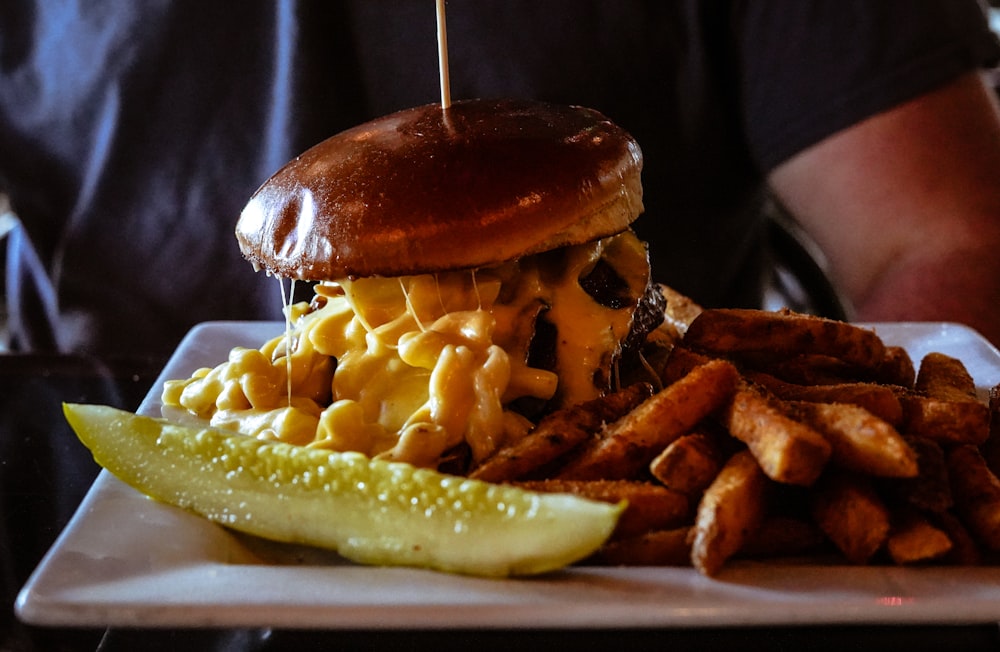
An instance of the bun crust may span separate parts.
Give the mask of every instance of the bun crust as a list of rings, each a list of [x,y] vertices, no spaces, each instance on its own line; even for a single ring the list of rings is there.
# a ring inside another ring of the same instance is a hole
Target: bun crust
[[[347,130],[320,143],[287,164],[257,190],[243,210],[235,231],[244,256],[257,267],[280,277],[320,281],[350,277],[395,276],[489,266],[518,257],[621,232],[642,212],[641,151],[633,138],[594,109],[513,100],[472,100],[453,103],[446,111],[436,104],[401,111]]]

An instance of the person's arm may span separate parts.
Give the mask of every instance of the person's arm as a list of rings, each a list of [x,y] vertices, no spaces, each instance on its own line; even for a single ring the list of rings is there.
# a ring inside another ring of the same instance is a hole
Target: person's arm
[[[875,116],[835,134],[785,161],[768,178],[778,197],[830,257],[831,274],[853,303],[859,319],[886,321],[916,320],[955,321],[972,326],[1000,346],[1000,113],[995,96],[978,74],[973,73],[937,90]]]

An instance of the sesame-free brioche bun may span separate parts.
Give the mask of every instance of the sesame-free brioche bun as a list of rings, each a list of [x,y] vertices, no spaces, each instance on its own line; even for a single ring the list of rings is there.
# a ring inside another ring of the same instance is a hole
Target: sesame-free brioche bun
[[[396,276],[489,266],[522,256],[611,235],[625,230],[642,211],[641,150],[632,137],[597,111],[581,107],[512,100],[473,100],[456,102],[445,110],[435,104],[404,110],[349,129],[314,146],[282,168],[256,191],[241,214],[235,232],[244,256],[257,267],[280,277],[319,281],[353,277]]]

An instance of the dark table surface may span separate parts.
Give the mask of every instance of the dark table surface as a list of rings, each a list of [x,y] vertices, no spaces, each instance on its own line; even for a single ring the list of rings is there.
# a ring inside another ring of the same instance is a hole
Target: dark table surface
[[[475,631],[290,631],[265,628],[240,630],[53,629],[30,626],[18,621],[12,609],[18,592],[73,513],[100,469],[62,420],[60,404],[65,401],[102,403],[134,410],[151,387],[164,360],[101,361],[85,357],[0,355],[0,571],[4,604],[0,617],[0,652],[176,650],[394,650],[417,649],[454,650],[509,650],[512,645],[577,650],[645,648],[710,650],[759,649],[786,650],[866,650],[919,652],[929,650],[972,651],[1000,649],[1000,631],[996,623],[967,626],[846,626],[594,631],[481,630]]]

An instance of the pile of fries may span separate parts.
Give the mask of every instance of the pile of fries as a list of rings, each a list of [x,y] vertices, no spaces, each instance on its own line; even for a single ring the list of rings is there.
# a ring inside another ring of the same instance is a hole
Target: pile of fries
[[[526,438],[479,464],[469,475],[487,481],[517,484],[539,491],[563,491],[607,501],[629,501],[615,534],[591,562],[620,565],[690,565],[712,577],[732,558],[812,558],[850,564],[981,564],[1000,548],[1000,418],[1000,389],[993,388],[988,402],[978,398],[974,382],[960,360],[933,352],[915,365],[904,349],[886,345],[874,331],[842,322],[788,312],[710,309],[695,311],[683,334],[661,358],[659,388],[639,382],[610,395],[548,415]]]

